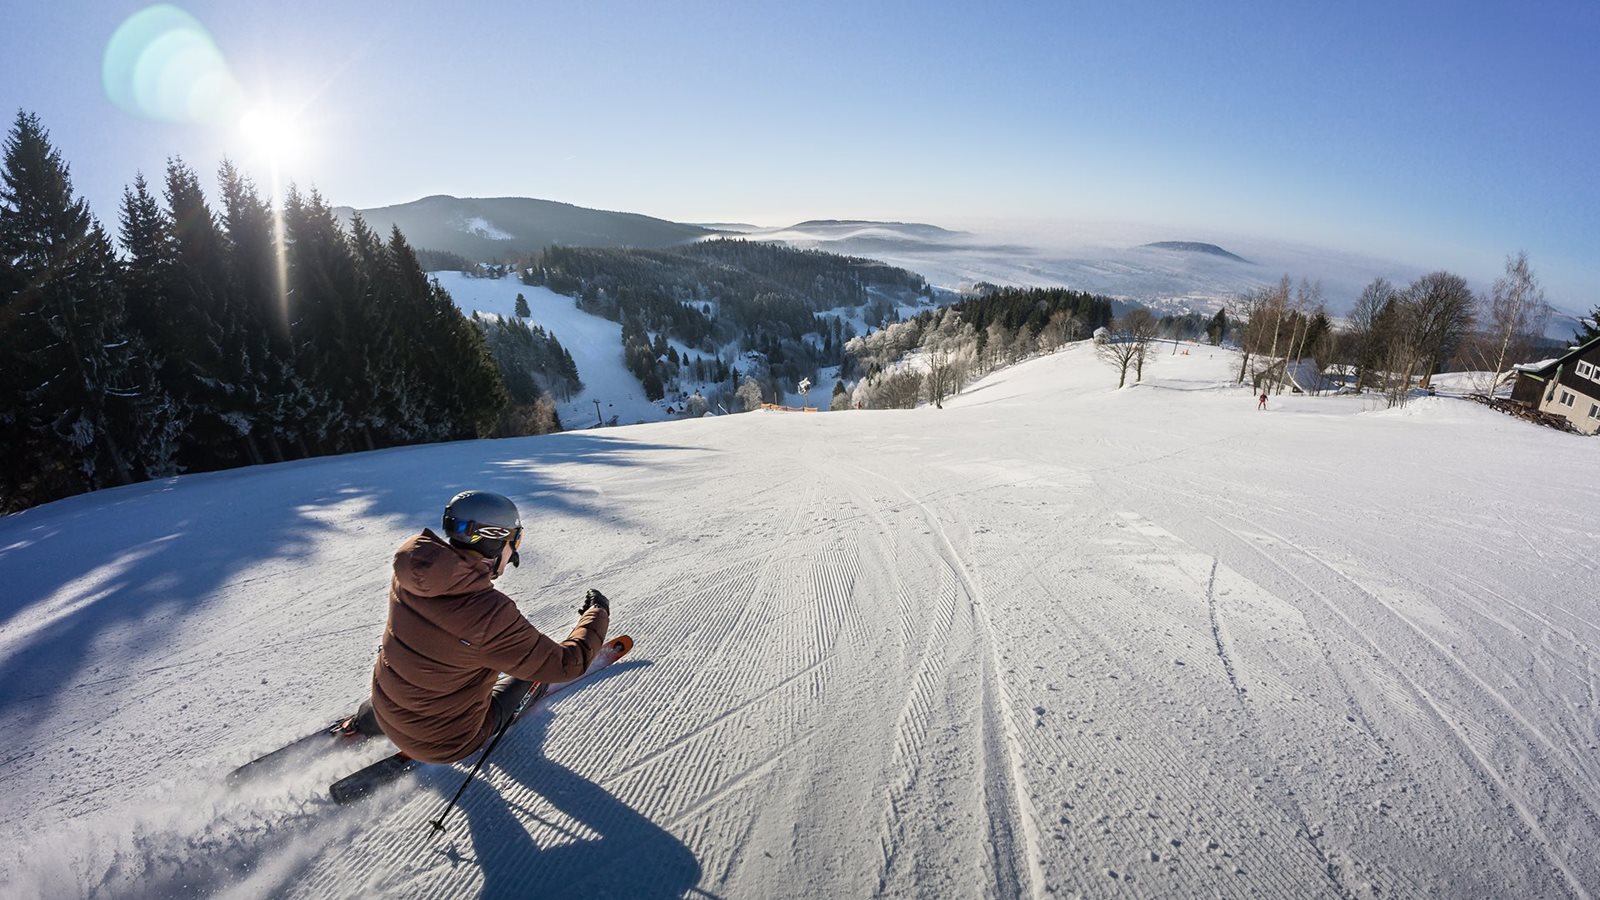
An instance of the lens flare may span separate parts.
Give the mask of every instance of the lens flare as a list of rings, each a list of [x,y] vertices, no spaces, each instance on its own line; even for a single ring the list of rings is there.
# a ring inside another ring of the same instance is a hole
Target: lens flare
[[[292,118],[268,107],[259,107],[245,112],[239,120],[240,131],[255,151],[275,166],[290,162],[300,147],[298,130]]]
[[[136,13],[123,22],[109,39],[102,62],[102,82],[109,100],[127,112],[158,121],[184,124],[229,122],[237,118],[243,106],[243,91],[209,32],[190,13],[170,4],[155,4]]]

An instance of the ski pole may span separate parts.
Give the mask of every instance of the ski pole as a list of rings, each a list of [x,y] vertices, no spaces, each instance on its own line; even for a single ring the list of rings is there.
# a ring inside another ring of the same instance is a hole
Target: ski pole
[[[466,789],[512,724],[518,719],[525,709],[544,695],[548,689],[548,683],[542,683],[528,691],[512,716],[498,729],[472,769],[463,780],[457,790],[438,817],[430,822],[435,834],[445,829],[444,821]]]

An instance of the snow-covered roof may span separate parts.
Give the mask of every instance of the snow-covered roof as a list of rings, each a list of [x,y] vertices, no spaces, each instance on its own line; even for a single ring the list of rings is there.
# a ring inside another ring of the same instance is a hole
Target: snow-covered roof
[[[1587,342],[1571,347],[1566,353],[1559,357],[1542,361],[1537,363],[1530,363],[1513,366],[1516,370],[1531,373],[1540,373],[1560,364],[1573,357],[1587,352],[1592,349],[1600,346],[1600,338],[1596,338]]]

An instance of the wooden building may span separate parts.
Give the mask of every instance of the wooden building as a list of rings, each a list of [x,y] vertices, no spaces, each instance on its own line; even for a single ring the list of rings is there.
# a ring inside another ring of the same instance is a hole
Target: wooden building
[[[1600,337],[1573,349],[1559,358],[1535,365],[1517,367],[1512,400],[1539,411],[1565,418],[1580,431],[1587,434],[1600,433]]]

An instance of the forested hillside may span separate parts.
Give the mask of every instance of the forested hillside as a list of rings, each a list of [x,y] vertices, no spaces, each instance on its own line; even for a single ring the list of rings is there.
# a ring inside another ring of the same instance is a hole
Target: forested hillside
[[[870,260],[742,240],[714,240],[663,250],[549,247],[521,264],[523,282],[573,296],[580,308],[621,323],[627,364],[655,399],[686,362],[669,358],[667,347],[655,340],[664,334],[717,359],[731,346],[737,352],[755,351],[763,360],[767,378],[792,385],[803,378],[815,378],[818,367],[838,364],[843,343],[851,336],[841,318],[817,316],[829,309],[877,307],[877,322],[892,315],[896,303],[911,303],[931,293],[928,284],[916,274]]]
[[[1087,336],[1113,320],[1112,298],[1061,288],[1026,289],[989,287],[984,291],[950,307],[928,311],[847,342],[830,408],[911,408],[924,401],[937,405],[972,380],[1040,352],[1052,352],[1067,342]],[[906,358],[916,353],[920,365],[906,365]]]

